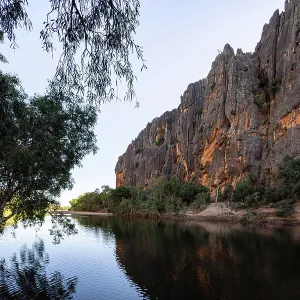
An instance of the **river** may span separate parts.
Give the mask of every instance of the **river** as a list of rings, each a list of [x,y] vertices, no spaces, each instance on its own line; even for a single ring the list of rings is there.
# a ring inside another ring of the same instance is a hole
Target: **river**
[[[33,228],[24,229],[21,225],[12,235],[12,229],[8,226],[0,237],[0,299],[78,299],[82,300],[103,299],[212,299],[220,300],[235,299],[300,299],[300,227],[260,227],[189,221],[133,219],[110,217],[78,217],[74,218],[79,234],[64,239],[59,245],[54,245],[49,234],[50,218],[46,219],[45,224],[37,231]]]

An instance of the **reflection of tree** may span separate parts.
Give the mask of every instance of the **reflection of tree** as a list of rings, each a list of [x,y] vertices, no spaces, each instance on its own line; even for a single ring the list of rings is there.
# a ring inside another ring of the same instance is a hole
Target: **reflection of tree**
[[[34,244],[31,250],[24,246],[20,251],[19,258],[15,253],[10,259],[10,265],[8,265],[4,259],[0,261],[0,299],[4,300],[13,299],[31,300],[38,299],[58,299],[72,299],[78,281],[76,277],[67,279],[59,272],[57,271],[51,274],[47,274],[46,267],[49,262],[49,258],[45,250],[44,244],[42,240],[40,240]]]

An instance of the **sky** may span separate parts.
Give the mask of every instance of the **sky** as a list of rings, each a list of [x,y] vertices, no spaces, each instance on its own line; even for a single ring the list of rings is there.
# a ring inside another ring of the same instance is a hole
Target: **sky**
[[[151,120],[167,111],[176,108],[179,104],[181,96],[189,84],[207,76],[213,61],[221,49],[228,43],[235,49],[240,48],[245,52],[253,52],[261,36],[263,25],[268,22],[276,9],[283,10],[285,0],[216,0],[212,1],[196,0],[140,0],[141,4],[140,15],[140,25],[134,40],[143,47],[146,64],[148,69],[140,73],[141,63],[134,60],[134,67],[136,71],[137,81],[134,86],[140,108],[135,108],[135,102],[114,101],[102,105],[96,128],[98,151],[96,155],[88,155],[82,162],[82,167],[74,169],[72,173],[75,183],[72,190],[63,192],[60,199],[62,205],[67,205],[70,200],[85,192],[93,191],[103,185],[115,186],[115,176],[114,169],[119,156],[124,153],[128,145]],[[27,94],[44,93],[48,79],[52,78],[56,67],[58,51],[52,56],[43,50],[39,38],[39,33],[43,26],[46,14],[49,10],[49,0],[29,0],[28,14],[33,24],[33,30],[29,32],[18,30],[17,37],[18,48],[14,50],[10,48],[8,42],[0,45],[1,53],[5,55],[10,64],[1,65],[2,71],[13,73],[18,75]]]

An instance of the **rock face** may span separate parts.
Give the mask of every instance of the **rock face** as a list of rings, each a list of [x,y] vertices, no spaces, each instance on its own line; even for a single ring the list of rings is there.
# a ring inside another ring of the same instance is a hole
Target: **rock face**
[[[129,146],[124,154],[120,156],[115,169],[117,186],[146,185],[151,177],[158,176],[177,177],[185,181],[191,181],[207,186],[213,192],[229,183],[234,184],[250,172],[257,175],[261,183],[268,185],[272,183],[272,179],[283,159],[287,155],[300,157],[300,0],[290,0],[285,3],[285,11],[280,14],[278,9],[264,27],[261,39],[257,45],[254,53],[244,53],[239,48],[236,53],[228,43],[216,58],[206,79],[190,84],[181,98],[181,102],[178,108],[164,114],[147,125]]]

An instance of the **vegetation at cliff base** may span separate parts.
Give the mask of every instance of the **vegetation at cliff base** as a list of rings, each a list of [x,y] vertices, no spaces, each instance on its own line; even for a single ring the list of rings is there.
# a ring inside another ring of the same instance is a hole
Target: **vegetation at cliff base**
[[[102,192],[92,192],[86,193],[70,201],[71,210],[84,211],[107,211],[122,214],[129,214],[133,213],[148,214],[173,213],[177,214],[191,206],[197,210],[210,201],[209,189],[208,189],[203,186],[197,187],[194,183],[188,182],[183,182],[173,177],[170,181],[165,177],[159,177],[151,180],[147,189],[138,186],[136,187],[127,187],[121,186],[114,189],[104,186],[102,188]]]
[[[183,182],[175,178],[169,180],[165,177],[152,178],[147,188],[137,187],[129,187],[121,186],[113,189],[103,185],[102,192],[97,191],[86,193],[70,201],[71,210],[84,211],[104,211],[113,212],[119,214],[148,214],[173,213],[177,214],[186,210],[197,210],[205,208],[211,201],[210,193],[209,189],[203,186],[197,186],[192,182]],[[286,157],[282,165],[279,169],[277,178],[272,187],[266,187],[260,184],[257,176],[251,173],[243,180],[238,181],[235,187],[229,184],[224,187],[219,193],[216,202],[230,202],[234,209],[254,209],[262,205],[270,205],[276,209],[277,216],[284,217],[288,216],[293,210],[293,206],[300,196],[300,159],[294,159],[290,157]],[[246,222],[254,217],[259,220],[261,216],[254,213],[248,213],[242,221]]]

